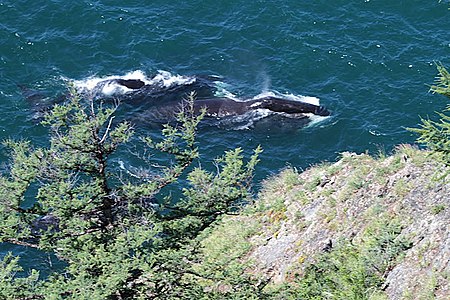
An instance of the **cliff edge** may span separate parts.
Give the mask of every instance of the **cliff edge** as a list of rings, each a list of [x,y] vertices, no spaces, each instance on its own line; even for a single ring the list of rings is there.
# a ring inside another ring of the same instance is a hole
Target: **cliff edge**
[[[343,153],[339,161],[314,166],[302,172],[290,167],[265,182],[257,200],[235,215],[225,217],[208,233],[202,243],[204,260],[198,265],[216,263],[225,275],[233,265],[243,266],[241,271],[258,282],[266,294],[278,299],[345,299],[360,294],[362,299],[448,299],[450,292],[450,184],[447,167],[429,153],[407,145],[401,145],[393,155],[374,158],[366,154]],[[227,290],[227,283],[222,283],[209,288]]]

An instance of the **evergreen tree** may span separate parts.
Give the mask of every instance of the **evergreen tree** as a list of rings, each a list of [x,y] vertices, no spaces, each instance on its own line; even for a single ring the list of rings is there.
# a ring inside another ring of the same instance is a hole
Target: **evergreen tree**
[[[193,109],[193,95],[191,95],[177,116],[178,123],[164,126],[160,143],[148,138],[140,139],[146,149],[160,151],[172,157],[172,162],[155,172],[125,172],[121,174],[111,166],[111,158],[123,144],[128,143],[135,133],[131,124],[127,122],[115,123],[115,107],[83,101],[72,89],[70,100],[67,104],[55,106],[45,118],[44,124],[50,128],[50,145],[46,147],[33,147],[29,141],[7,141],[3,144],[9,149],[10,157],[9,167],[0,178],[0,242],[18,244],[54,253],[67,264],[64,269],[56,272],[46,279],[39,278],[39,272],[34,269],[29,277],[19,278],[13,275],[21,270],[17,257],[8,254],[0,264],[0,299],[160,299],[199,297],[206,292],[196,284],[196,277],[202,277],[193,271],[191,263],[198,260],[199,235],[222,215],[231,212],[250,196],[249,188],[260,149],[245,163],[241,148],[229,151],[216,161],[217,172],[209,172],[199,167],[194,168],[187,176],[188,185],[182,190],[180,199],[155,200],[162,189],[175,182],[199,155],[195,142],[196,129],[204,114],[196,115]]]
[[[426,144],[430,150],[441,155],[444,162],[448,165],[450,165],[450,116],[446,112],[450,112],[450,105],[448,105],[444,112],[437,112],[440,118],[437,122],[429,119],[423,119],[420,128],[410,129],[411,131],[419,133],[418,141],[421,143]],[[437,65],[439,75],[437,79],[436,84],[431,87],[431,91],[445,96],[450,98],[450,74],[443,65]]]

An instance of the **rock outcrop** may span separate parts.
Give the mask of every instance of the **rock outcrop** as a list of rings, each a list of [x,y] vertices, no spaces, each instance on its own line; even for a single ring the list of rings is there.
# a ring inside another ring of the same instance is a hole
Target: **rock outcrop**
[[[449,168],[427,152],[418,150],[410,146],[400,146],[392,156],[374,158],[366,154],[343,153],[341,158],[337,163],[314,166],[303,172],[288,167],[276,177],[267,180],[255,203],[247,207],[237,216],[228,216],[218,228],[225,233],[227,229],[250,232],[246,235],[236,239],[235,244],[244,243],[248,246],[236,259],[249,265],[245,271],[269,283],[266,288],[298,282],[326,254],[342,248],[342,245],[351,245],[361,260],[368,263],[368,267],[382,282],[375,287],[383,299],[448,299],[450,291],[450,195]]]

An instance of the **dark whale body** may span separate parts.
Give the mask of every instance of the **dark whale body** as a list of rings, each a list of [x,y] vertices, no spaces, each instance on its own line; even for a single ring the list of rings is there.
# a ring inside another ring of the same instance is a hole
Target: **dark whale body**
[[[320,116],[329,116],[330,112],[324,107],[304,102],[286,99],[274,96],[267,96],[256,99],[245,100],[241,101],[222,97],[211,97],[197,96],[194,102],[194,109],[197,114],[202,108],[206,108],[206,116],[218,117],[222,117],[240,115],[244,114],[252,110],[261,109],[266,109],[276,113],[295,114],[312,114]],[[175,101],[165,101],[161,103],[155,103],[155,110],[170,112],[174,114],[180,109],[180,105],[184,99],[180,97]],[[143,81],[136,79],[117,79],[116,83],[137,91],[148,92],[148,88]],[[131,97],[135,100],[138,100],[140,94],[135,94]],[[195,87],[191,87],[190,90],[195,92]],[[184,90],[185,94],[189,91]],[[145,98],[146,95],[141,95]],[[149,88],[154,89],[154,87]]]
[[[115,82],[116,82],[120,85],[124,86],[130,89],[138,89],[142,88],[145,84],[142,80],[136,79],[116,79]]]
[[[329,116],[330,112],[326,108],[308,103],[297,101],[280,98],[273,96],[267,96],[262,98],[243,101],[238,101],[228,98],[199,99],[194,101],[194,108],[197,112],[201,108],[206,108],[206,115],[209,116],[221,117],[239,115],[246,113],[252,110],[261,109],[266,109],[272,112],[290,114],[306,114],[308,113],[320,116]]]

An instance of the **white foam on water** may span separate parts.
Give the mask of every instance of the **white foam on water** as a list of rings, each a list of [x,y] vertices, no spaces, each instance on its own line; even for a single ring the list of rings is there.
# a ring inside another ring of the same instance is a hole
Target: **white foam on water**
[[[165,87],[169,87],[177,85],[183,85],[190,84],[194,82],[195,82],[196,78],[191,76],[176,75],[172,75],[170,72],[162,70],[158,70],[158,74],[153,77],[149,83],[146,82],[146,84],[161,84]]]
[[[311,104],[318,106],[320,106],[320,99],[316,97],[310,96],[296,96],[297,99],[298,97],[300,101],[303,102]]]
[[[277,96],[274,92],[270,91],[266,91],[264,92],[263,92],[253,97],[251,100],[256,100],[261,99],[267,97],[273,97]]]
[[[311,96],[307,96],[291,94],[284,94],[274,91],[267,91],[262,93],[261,93],[254,97],[253,99],[255,100],[267,97],[278,97],[283,99],[297,101],[314,105],[319,106],[320,106],[320,99],[316,97]]]
[[[306,127],[313,127],[324,121],[329,119],[332,116],[321,116],[315,115],[311,113],[307,113],[305,114],[309,119],[310,121]]]
[[[217,97],[224,97],[237,101],[243,101],[234,94],[227,89],[231,86],[230,85],[219,80],[217,80],[213,82],[216,89],[215,93],[213,94]]]
[[[99,93],[104,95],[125,94],[129,92],[135,91],[135,89],[131,89],[117,83],[115,80],[122,79],[128,80],[132,79],[136,80],[140,80],[146,84],[144,85],[159,85],[162,87],[168,88],[177,85],[191,84],[191,83],[195,82],[196,78],[191,76],[173,75],[169,72],[161,70],[152,78],[147,77],[143,71],[139,70],[135,70],[127,73],[124,75],[114,75],[102,77],[94,76],[79,80],[73,80],[65,79],[73,83],[77,90],[82,93],[93,94]]]
[[[225,125],[231,125],[233,130],[247,130],[253,127],[256,122],[269,116],[275,113],[267,109],[256,109],[247,112],[242,115],[240,115],[234,116],[228,119],[224,119],[221,123]]]
[[[110,96],[114,95],[115,94],[123,94],[128,92],[132,90],[126,87],[115,83],[110,82],[105,84],[104,84],[100,92],[105,95]]]

